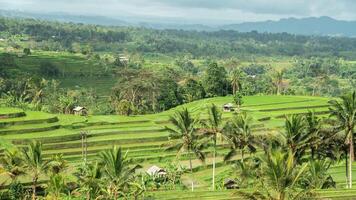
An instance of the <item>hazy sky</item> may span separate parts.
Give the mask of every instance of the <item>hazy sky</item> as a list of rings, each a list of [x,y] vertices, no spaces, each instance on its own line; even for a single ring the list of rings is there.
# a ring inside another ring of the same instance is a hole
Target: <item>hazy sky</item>
[[[7,9],[23,11],[40,12],[64,12],[73,14],[90,15],[96,15],[112,17],[119,17],[126,16],[137,17],[143,19],[153,19],[158,18],[179,20],[183,22],[227,23],[234,22],[272,20],[289,17],[329,16],[334,18],[348,20],[356,20],[356,0],[0,0],[0,9]]]

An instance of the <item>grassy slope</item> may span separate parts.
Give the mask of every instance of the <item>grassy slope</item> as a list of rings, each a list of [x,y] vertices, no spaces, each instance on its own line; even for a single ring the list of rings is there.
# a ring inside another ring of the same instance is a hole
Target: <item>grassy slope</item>
[[[161,113],[141,116],[94,116],[84,117],[69,115],[54,115],[38,112],[26,112],[26,116],[6,119],[0,119],[0,122],[37,120],[36,119],[44,120],[47,118],[58,117],[59,122],[47,122],[31,124],[24,124],[8,126],[0,129],[0,131],[13,130],[20,132],[26,130],[21,134],[16,132],[11,134],[2,135],[2,140],[11,141],[21,146],[32,139],[41,140],[44,144],[44,155],[47,157],[57,153],[62,153],[66,159],[70,160],[72,164],[80,163],[81,157],[81,143],[79,133],[82,130],[89,131],[90,137],[88,138],[89,146],[88,150],[89,160],[96,160],[96,155],[99,151],[110,148],[116,143],[129,151],[128,155],[141,163],[146,168],[154,164],[162,167],[166,163],[176,159],[175,152],[167,152],[163,151],[162,144],[167,143],[168,133],[162,129],[167,125],[168,116],[172,115],[177,110],[186,107],[201,118],[206,118],[206,107],[213,103],[221,107],[224,103],[232,102],[232,97],[217,97],[202,100],[183,105]],[[254,119],[254,123],[260,126],[278,130],[283,124],[284,119],[276,117],[283,115],[294,113],[304,113],[311,109],[319,111],[327,111],[326,107],[328,99],[319,97],[289,96],[249,96],[244,98],[245,103],[242,109],[250,113]],[[179,191],[157,192],[152,194],[159,199],[168,195],[173,198],[177,195],[187,199],[193,199],[197,197],[208,199],[226,199],[227,194],[231,195],[230,191],[221,191],[212,193],[206,191],[209,187],[211,179],[210,174],[211,159],[209,155],[204,167],[198,160],[194,160],[194,166],[199,168],[195,175],[198,187],[198,191],[194,193],[187,193],[183,191]],[[340,166],[336,166],[331,169],[334,179],[337,181],[339,189],[334,191],[323,191],[322,194],[330,197],[336,194],[337,196],[344,195],[340,190],[344,185],[344,167],[341,163]],[[53,130],[35,132],[27,131],[28,128],[39,129],[58,124],[62,126]],[[0,114],[5,115],[11,113],[22,112],[18,109],[8,108],[0,108]],[[230,168],[229,166],[223,165],[218,167],[217,174],[221,176],[225,175]],[[227,152],[225,148],[219,148],[218,153],[218,164],[221,163],[223,154]],[[184,154],[180,161],[183,166],[188,166],[187,159]],[[257,120],[264,117],[271,117],[271,119],[266,121],[260,122]],[[232,113],[223,113],[224,118],[232,117]],[[184,177],[186,181],[190,177]],[[27,181],[28,177],[23,180]]]

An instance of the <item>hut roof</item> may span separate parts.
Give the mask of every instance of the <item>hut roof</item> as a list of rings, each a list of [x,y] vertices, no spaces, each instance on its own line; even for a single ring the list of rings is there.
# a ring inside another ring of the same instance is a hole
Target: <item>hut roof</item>
[[[230,179],[226,179],[224,183],[224,185],[234,184],[238,183],[234,180],[229,178]]]
[[[228,104],[224,104],[223,107],[227,107],[232,108],[233,106],[233,104],[231,103],[226,103]]]
[[[75,111],[80,111],[87,108],[84,108],[86,107],[77,106],[72,110]]]
[[[167,172],[163,169],[155,165],[151,166],[146,172],[150,175],[151,175],[151,176],[156,174],[161,175],[165,175],[166,173]]]

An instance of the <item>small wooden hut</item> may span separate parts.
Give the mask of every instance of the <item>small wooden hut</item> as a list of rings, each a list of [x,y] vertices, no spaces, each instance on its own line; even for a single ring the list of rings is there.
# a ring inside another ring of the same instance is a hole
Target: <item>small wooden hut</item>
[[[223,107],[223,111],[225,112],[229,112],[234,111],[234,108],[232,103],[226,103],[228,104],[224,104]]]
[[[84,107],[80,106],[76,106],[73,110],[73,114],[75,115],[86,116],[88,113],[87,109]]]

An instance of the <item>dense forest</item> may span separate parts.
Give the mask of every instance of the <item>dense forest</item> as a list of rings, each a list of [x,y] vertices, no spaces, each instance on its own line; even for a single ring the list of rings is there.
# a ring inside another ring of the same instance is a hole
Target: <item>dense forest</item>
[[[0,18],[0,84],[1,99],[4,105],[57,113],[70,113],[73,108],[79,104],[89,108],[91,113],[102,114],[116,113],[125,115],[151,113],[163,111],[181,104],[208,97],[232,95],[237,97],[246,95],[269,94],[327,96],[338,96],[356,86],[356,67],[352,59],[356,51],[356,38],[302,36],[283,33],[275,34],[251,32],[243,33],[232,31],[203,32],[176,30],[158,30],[128,27],[109,27],[105,26],[50,22],[31,19],[20,19]],[[98,91],[90,86],[79,88],[73,83],[70,88],[62,87],[61,82],[68,82],[68,79],[85,79],[93,85],[100,79],[110,83],[110,87],[103,88],[105,95],[98,94]],[[255,61],[254,57],[265,57],[271,60],[288,60],[279,66],[269,62],[261,63]],[[52,56],[45,60],[44,53]]]
[[[352,52],[356,52],[356,39],[352,38],[336,37],[301,36],[284,33],[259,33],[255,32],[241,33],[234,31],[199,32],[195,31],[171,30],[157,30],[141,28],[125,27],[110,27],[95,25],[90,25],[67,23],[61,23],[42,21],[31,19],[20,19],[0,18],[0,31],[2,37],[14,37],[18,35],[27,35],[29,39],[34,40],[33,48],[38,49],[56,51],[115,51],[121,51],[126,50],[130,52],[171,54],[180,55],[190,55],[196,57],[200,57],[227,58],[233,56],[243,56],[253,54],[259,55],[316,56],[335,56],[352,57]]]

